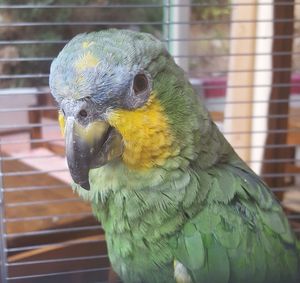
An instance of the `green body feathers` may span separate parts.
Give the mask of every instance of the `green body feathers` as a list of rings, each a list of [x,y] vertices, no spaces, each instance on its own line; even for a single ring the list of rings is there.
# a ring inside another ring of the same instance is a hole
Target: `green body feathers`
[[[113,267],[125,283],[267,283],[300,282],[299,274],[300,260],[295,237],[280,206],[266,186],[247,166],[237,155],[211,120],[207,111],[197,96],[181,70],[159,42],[150,35],[127,31],[108,30],[88,35],[81,35],[71,42],[55,61],[50,81],[57,100],[63,106],[64,100],[86,99],[83,92],[86,88],[100,113],[106,113],[103,119],[109,116],[110,111],[125,110],[117,113],[131,113],[143,107],[145,124],[144,130],[158,133],[159,129],[147,128],[151,121],[151,117],[147,115],[148,97],[156,100],[165,115],[172,138],[172,146],[178,150],[161,162],[150,168],[132,168],[120,157],[89,171],[90,192],[75,184],[74,189],[85,199],[91,202],[94,214],[101,222],[105,230],[109,256]],[[151,80],[149,93],[139,100],[134,96],[130,96],[132,92],[130,88],[133,83],[127,77],[133,78],[136,70],[142,70]],[[87,70],[79,73],[83,76],[76,80],[72,74],[76,72],[68,66],[70,58],[91,58],[92,62],[84,62]],[[139,131],[144,129],[137,129],[134,142],[139,146]],[[82,91],[74,98],[70,89]],[[99,62],[95,68],[91,67],[93,62],[99,58]],[[90,54],[81,55],[87,50],[91,45]],[[59,94],[61,87],[67,95]],[[126,119],[119,114],[119,120]],[[133,123],[128,130],[135,127]],[[131,53],[126,58],[126,52]],[[127,139],[124,148],[129,143]],[[85,48],[82,52],[81,45]]]
[[[173,170],[156,169],[146,173],[136,173],[117,163],[111,164],[91,172],[91,179],[94,186],[101,186],[106,181],[107,190],[100,200],[99,195],[92,197],[93,211],[105,229],[110,259],[115,270],[126,283],[175,282],[174,273],[174,260],[181,262],[186,268],[194,283],[202,282],[223,283],[268,283],[299,282],[299,252],[296,247],[296,241],[281,208],[265,186],[232,152],[234,159],[228,164],[224,163],[216,165],[204,170],[190,166]],[[91,197],[83,190],[78,191],[86,198]]]

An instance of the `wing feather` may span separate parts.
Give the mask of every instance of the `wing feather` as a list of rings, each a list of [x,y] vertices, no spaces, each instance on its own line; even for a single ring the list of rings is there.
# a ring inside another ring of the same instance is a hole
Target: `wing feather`
[[[248,171],[243,167],[224,165],[210,169],[205,175],[208,186],[205,201],[198,204],[201,209],[194,217],[190,219],[178,236],[174,254],[177,260],[181,262],[187,269],[195,283],[203,282],[226,283],[266,283],[285,282],[294,283],[299,282],[299,257],[296,247],[296,239],[280,206],[266,186],[252,171]],[[204,186],[203,179],[197,185]],[[197,191],[201,193],[201,186]]]

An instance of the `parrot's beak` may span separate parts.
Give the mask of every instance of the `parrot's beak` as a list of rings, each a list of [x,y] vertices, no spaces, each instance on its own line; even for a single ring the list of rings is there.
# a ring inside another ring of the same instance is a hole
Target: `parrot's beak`
[[[122,154],[123,150],[122,140],[117,131],[104,121],[96,121],[91,123],[85,127],[76,122],[73,117],[68,117],[66,123],[65,130],[66,153],[68,166],[72,177],[75,183],[79,184],[83,189],[90,190],[89,175],[89,171],[90,169],[102,166],[109,161],[118,157]]]

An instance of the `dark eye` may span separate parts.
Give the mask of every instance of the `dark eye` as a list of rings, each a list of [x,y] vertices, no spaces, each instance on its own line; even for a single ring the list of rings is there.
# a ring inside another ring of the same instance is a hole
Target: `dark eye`
[[[133,89],[134,89],[136,95],[138,95],[144,92],[148,89],[148,80],[145,74],[137,74],[134,79],[133,85]]]
[[[82,109],[83,110],[80,110],[79,114],[82,118],[86,118],[87,116],[88,115],[86,110]]]

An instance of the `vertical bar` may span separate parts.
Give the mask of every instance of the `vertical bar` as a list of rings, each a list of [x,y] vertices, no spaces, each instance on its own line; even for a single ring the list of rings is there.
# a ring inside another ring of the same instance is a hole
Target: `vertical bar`
[[[2,157],[1,144],[0,147],[0,273],[1,283],[6,283],[7,281],[7,264],[6,266],[7,260],[7,256],[6,252],[7,248],[6,245],[6,240],[4,236],[6,232],[4,221],[5,217],[4,196],[3,175]]]
[[[257,30],[255,65],[254,81],[253,106],[252,114],[253,118],[252,123],[252,129],[251,144],[252,148],[251,153],[251,160],[263,160],[264,146],[265,145],[268,127],[267,123],[268,121],[267,114],[268,116],[268,103],[266,102],[269,100],[272,86],[272,59],[273,27],[273,7],[274,5],[273,0],[258,0],[257,13]],[[251,167],[257,174],[261,174],[262,162],[251,163]],[[265,103],[258,102],[256,101],[266,101]]]
[[[170,7],[170,0],[163,0],[163,22],[164,22],[163,26],[163,30],[164,38],[166,41],[166,46],[169,52],[170,52],[170,12],[171,14]]]
[[[40,124],[42,121],[43,115],[43,111],[36,111],[38,110],[30,111],[29,109],[28,114],[29,124]],[[42,139],[42,127],[32,127],[30,131],[30,139]],[[30,106],[28,107],[32,107],[36,106],[38,107],[42,106],[47,105],[47,96],[45,95],[35,95],[36,99],[35,97],[36,103]],[[36,148],[44,146],[44,144],[42,143],[31,143],[31,149]],[[40,91],[40,88],[37,88],[36,91]]]
[[[256,7],[257,0],[232,0],[233,5],[231,15],[231,32],[230,49],[230,53],[237,54],[234,56],[230,56],[229,67],[229,71],[235,70],[235,72],[229,72],[228,79],[228,85],[230,86],[227,90],[226,101],[251,101],[253,96],[254,72],[236,72],[239,70],[253,70],[255,61],[255,46],[257,12]],[[250,160],[251,146],[251,133],[252,123],[251,119],[243,119],[241,124],[241,119],[225,119],[224,124],[224,132],[233,132],[238,130],[242,134],[228,135],[226,137],[233,147],[245,147],[237,149],[237,152],[243,160]],[[225,105],[225,117],[250,117],[252,114],[252,104],[235,104],[229,103]],[[244,53],[254,54],[250,56],[243,56]],[[242,86],[246,86],[243,88],[236,88],[233,86]],[[248,38],[250,39],[238,40],[242,38]],[[247,22],[238,22],[245,20]],[[250,134],[245,134],[241,132],[245,132]]]
[[[272,81],[272,87],[270,99],[271,101],[280,99],[286,101],[285,103],[270,103],[269,106],[268,114],[273,116],[278,114],[281,118],[273,118],[268,120],[268,128],[269,132],[267,136],[266,145],[270,144],[274,145],[279,144],[287,144],[288,132],[280,133],[272,133],[272,130],[281,129],[288,129],[288,118],[291,76],[292,60],[293,41],[294,27],[294,22],[289,20],[294,19],[294,4],[294,0],[286,0],[286,5],[275,5],[274,10],[274,17],[277,21],[274,24],[274,37],[272,51],[273,52],[272,61],[272,65],[273,69],[284,69],[284,72],[273,72]],[[268,148],[265,149],[264,155],[264,159],[284,159],[290,156],[294,159],[292,148]],[[286,168],[284,163],[264,163],[262,170],[262,174],[274,174],[285,173]],[[266,183],[271,187],[285,187],[290,181],[283,177],[281,178],[265,178]],[[283,192],[277,192],[276,195],[281,201],[283,198]],[[283,39],[279,37],[283,35],[288,36],[288,38]],[[274,3],[283,3],[279,0],[274,0]],[[287,118],[282,118],[284,116]]]
[[[165,10],[167,14],[166,15],[168,19],[167,33],[169,41],[168,42],[168,49],[172,56],[175,56],[175,62],[182,68],[187,72],[189,71],[189,40],[179,40],[183,38],[189,38],[190,30],[190,23],[189,25],[191,11],[190,4],[190,0],[165,0],[166,7],[164,8],[169,10]]]
[[[40,124],[42,120],[42,117],[41,112],[43,111],[32,110],[34,111],[29,110],[28,113],[29,124]],[[42,127],[32,127],[30,130],[30,139],[42,139]],[[31,148],[37,148],[43,146],[43,143],[31,143]],[[28,106],[31,107],[38,106],[36,107],[42,106],[37,104],[38,105],[32,105]]]

